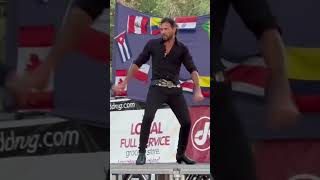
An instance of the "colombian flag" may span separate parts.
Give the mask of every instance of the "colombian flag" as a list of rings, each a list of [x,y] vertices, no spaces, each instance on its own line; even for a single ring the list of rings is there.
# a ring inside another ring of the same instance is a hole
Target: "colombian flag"
[[[151,17],[150,20],[150,31],[152,35],[156,35],[160,34],[160,30],[159,26],[162,19],[163,18]]]

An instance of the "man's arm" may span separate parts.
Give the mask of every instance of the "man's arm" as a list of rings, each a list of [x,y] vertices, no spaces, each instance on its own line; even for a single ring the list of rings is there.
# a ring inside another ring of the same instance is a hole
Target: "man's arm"
[[[197,71],[193,71],[191,74],[191,77],[194,84],[194,90],[196,91],[200,91],[201,93],[201,90],[199,82],[199,75]]]
[[[191,75],[192,81],[193,79],[194,86],[193,90],[194,90],[193,100],[196,102],[203,100],[204,97],[203,97],[200,86],[199,80],[199,76],[198,71],[192,59],[192,57],[187,47],[185,47],[185,49],[183,57],[182,56],[183,60],[182,61],[187,70]]]
[[[233,6],[236,11],[249,29],[253,32],[259,41],[263,57],[266,64],[270,71],[268,82],[268,102],[270,106],[270,120],[277,124],[277,121],[282,122],[284,125],[289,123],[298,115],[298,111],[291,98],[291,93],[288,80],[285,50],[280,34],[280,29],[275,18],[272,14],[270,8],[265,0],[232,0]]]
[[[149,61],[151,54],[151,41],[148,41],[143,50],[139,55],[138,57],[132,64],[129,68],[127,75],[125,79],[122,84],[117,85],[113,85],[112,87],[113,91],[117,94],[118,93],[122,93],[126,87],[129,81],[139,69],[141,66]]]
[[[81,37],[85,31],[89,29],[91,25],[94,20],[103,10],[103,6],[98,6],[103,4],[104,0],[76,0],[74,7],[72,7],[65,20],[65,24],[63,26],[61,30],[58,34],[55,42],[53,46],[48,55],[42,64],[33,72],[25,74],[23,77],[16,79],[14,83],[12,83],[11,88],[21,92],[31,88],[42,89],[46,87],[48,83],[50,76],[56,67],[62,60],[64,56],[68,53],[72,52],[77,46],[80,43]]]
[[[65,24],[63,28],[62,29],[61,33],[59,33],[55,43],[48,55],[46,60],[49,64],[53,66],[53,68],[61,61],[66,54],[72,52],[79,43],[80,43],[81,37],[85,31],[89,28],[93,21],[92,17],[85,11],[82,9],[78,7],[74,7],[73,9],[72,7],[70,14],[67,16]]]

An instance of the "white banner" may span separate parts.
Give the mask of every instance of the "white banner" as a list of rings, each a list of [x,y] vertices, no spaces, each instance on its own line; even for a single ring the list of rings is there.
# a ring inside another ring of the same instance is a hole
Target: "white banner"
[[[141,126],[144,110],[131,110],[127,111],[110,111],[110,163],[135,163],[138,155],[139,139],[140,134]],[[171,109],[159,109],[156,114],[153,122],[151,126],[150,134],[149,138],[148,145],[146,152],[147,163],[161,163],[176,162],[175,158],[178,141],[178,138],[180,126],[178,121]]]

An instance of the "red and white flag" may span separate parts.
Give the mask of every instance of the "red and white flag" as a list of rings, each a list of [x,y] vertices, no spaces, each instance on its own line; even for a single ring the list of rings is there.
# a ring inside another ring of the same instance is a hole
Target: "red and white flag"
[[[264,96],[264,91],[266,86],[267,80],[268,70],[262,58],[257,57],[253,57],[240,64],[238,63],[233,63],[224,59],[221,60],[226,68],[226,75],[231,82],[232,84],[232,89],[239,92],[246,93],[253,95],[260,96]]]
[[[55,33],[54,26],[49,25],[47,26],[23,26],[19,28],[18,45],[18,51],[17,74],[22,75],[25,73],[34,71],[37,67],[41,65],[49,52],[53,44],[55,37]],[[53,103],[52,95],[53,89],[53,76],[51,76],[48,86],[44,91],[29,91],[29,97],[33,97],[27,100],[26,106],[21,107],[17,107],[21,111],[51,110]]]
[[[139,70],[135,72],[135,78],[141,81],[147,81],[148,79],[148,74],[150,67],[151,66],[147,64],[143,64],[139,69]]]
[[[127,74],[127,70],[116,70],[115,81],[115,85],[119,85],[119,84],[123,83],[123,82],[125,79]],[[127,96],[127,87],[125,87],[124,92],[116,95],[117,96]]]
[[[180,86],[184,92],[186,92],[193,93],[194,85],[193,81],[191,80],[185,80],[187,81],[180,80]],[[201,85],[200,83],[201,91],[202,95],[205,97],[210,97],[210,88],[205,87],[201,86]]]
[[[182,17],[176,17],[175,20],[178,27],[178,29],[190,30],[194,30],[196,27],[197,17],[195,16],[186,16]]]
[[[125,62],[129,60],[132,56],[128,43],[128,41],[126,37],[126,32],[124,31],[114,38],[117,42],[118,47],[120,54],[121,57],[123,62]]]
[[[192,93],[193,92],[194,84],[192,80],[182,81],[180,79],[180,85],[183,91],[190,92]]]
[[[127,31],[128,33],[143,34],[147,34],[147,26],[149,19],[147,17],[141,16],[136,16],[130,15],[128,16],[127,27]]]

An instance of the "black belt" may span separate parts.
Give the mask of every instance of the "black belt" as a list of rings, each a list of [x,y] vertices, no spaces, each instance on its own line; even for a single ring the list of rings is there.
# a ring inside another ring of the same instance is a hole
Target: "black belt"
[[[153,80],[151,81],[151,85],[163,87],[172,88],[180,88],[180,85],[179,84],[177,85],[171,81],[164,79],[156,79],[158,80]]]

